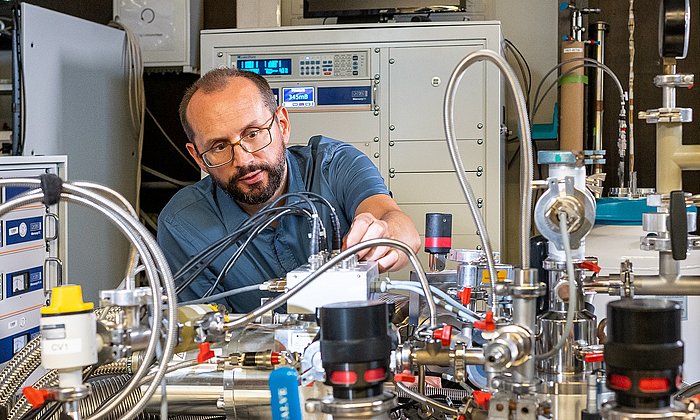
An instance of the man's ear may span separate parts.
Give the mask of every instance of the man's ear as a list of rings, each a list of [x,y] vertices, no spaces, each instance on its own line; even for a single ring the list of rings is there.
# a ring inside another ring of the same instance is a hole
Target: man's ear
[[[283,143],[285,146],[288,145],[290,138],[290,122],[288,112],[284,106],[280,106],[277,112],[277,116],[282,137]]]
[[[209,168],[208,168],[200,157],[194,144],[190,142],[186,144],[186,147],[189,153],[198,165],[202,171],[203,171],[208,174],[209,172]]]

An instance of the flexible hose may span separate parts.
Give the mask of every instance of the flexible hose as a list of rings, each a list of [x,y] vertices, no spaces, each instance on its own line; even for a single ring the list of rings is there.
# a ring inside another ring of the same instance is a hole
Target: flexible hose
[[[534,174],[530,125],[524,95],[515,74],[503,57],[493,51],[487,50],[480,50],[470,54],[459,63],[451,75],[446,89],[443,113],[443,119],[447,143],[460,185],[469,205],[470,211],[475,221],[483,249],[486,255],[489,274],[491,279],[498,279],[490,239],[482,216],[478,208],[475,196],[465,174],[464,166],[460,156],[456,139],[454,123],[454,104],[459,84],[466,70],[474,63],[486,60],[495,64],[504,76],[515,100],[518,113],[521,144],[521,171],[520,176],[521,198],[521,241],[520,245],[521,263],[522,270],[529,269],[529,235],[531,227],[532,189]],[[490,282],[491,289],[489,305],[495,316],[498,317],[498,308],[496,304],[495,281]]]
[[[283,294],[267,302],[263,305],[243,316],[234,320],[224,323],[224,329],[229,330],[239,328],[249,323],[258,317],[281,306],[297,293],[326,271],[362,250],[378,246],[386,246],[401,250],[408,256],[409,261],[419,277],[421,285],[427,296],[432,296],[425,273],[414,251],[407,245],[397,240],[377,238],[361,242],[350,247],[333,257],[295,286]],[[429,327],[432,331],[437,328],[437,311],[435,303],[432,298],[426,300],[429,310]]]
[[[465,311],[465,312],[469,314],[477,319],[483,319],[483,316],[477,313],[466,307],[452,297],[436,286],[430,285],[430,288],[433,294],[438,296],[450,304]],[[391,281],[392,284],[401,284],[410,285],[414,287],[420,287],[420,283],[413,281]]]
[[[544,354],[539,354],[534,357],[538,360],[542,360],[552,357],[563,347],[572,331],[576,309],[576,300],[578,297],[576,286],[575,275],[572,258],[566,213],[562,212],[559,215],[559,222],[565,254],[569,289],[569,297],[565,327],[559,340],[554,347]]]
[[[103,213],[115,224],[137,249],[143,261],[152,291],[152,324],[160,329],[162,314],[162,305],[160,297],[164,291],[167,298],[167,330],[162,358],[157,368],[155,381],[144,392],[144,397],[135,404],[122,418],[129,419],[141,411],[155,391],[167,368],[167,363],[172,356],[177,337],[176,300],[171,272],[163,254],[149,231],[120,206],[89,190],[64,183],[61,198],[65,200],[79,203]],[[96,420],[119,405],[137,385],[139,379],[145,375],[155,354],[156,343],[161,334],[151,334],[144,358],[144,362],[124,391],[87,420]],[[0,205],[0,215],[16,208],[44,200],[44,194],[38,190],[32,190]],[[37,187],[40,183],[39,179],[23,178],[1,179],[0,185],[11,185]]]
[[[21,386],[29,375],[34,372],[41,362],[40,343],[40,337],[35,337],[10,360],[0,376],[0,405],[7,407],[11,398]]]
[[[676,400],[681,400],[685,398],[689,398],[694,396],[700,394],[700,382],[696,382],[684,388],[677,393],[675,397]]]
[[[444,413],[445,414],[453,416],[459,416],[459,412],[456,408],[445,405],[428,397],[414,391],[400,382],[395,383],[396,388],[405,394],[410,398],[421,403],[431,407]]]
[[[179,306],[204,303],[213,302],[217,300],[222,299],[233,296],[238,294],[252,291],[261,290],[259,285],[256,284],[234,289],[228,291],[198,299],[180,303],[178,303],[178,307]]]

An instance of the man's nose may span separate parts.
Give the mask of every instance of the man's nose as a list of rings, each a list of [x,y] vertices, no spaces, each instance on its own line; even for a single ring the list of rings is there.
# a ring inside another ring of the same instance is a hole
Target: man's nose
[[[233,150],[234,156],[234,165],[237,167],[245,167],[254,162],[254,155],[246,151],[242,148],[240,144],[235,145]]]

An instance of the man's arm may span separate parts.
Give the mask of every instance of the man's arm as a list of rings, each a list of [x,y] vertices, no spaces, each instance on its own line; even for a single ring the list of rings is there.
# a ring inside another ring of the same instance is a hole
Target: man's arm
[[[404,213],[400,209],[392,198],[384,194],[375,194],[363,200],[357,208],[351,227],[344,241],[344,249],[360,242],[375,238],[386,238],[395,239],[405,243],[417,253],[421,245],[420,237],[412,220]],[[408,258],[402,251],[387,247],[377,247],[361,251],[357,256],[361,259],[378,261],[380,272],[395,271],[400,269],[407,264]]]

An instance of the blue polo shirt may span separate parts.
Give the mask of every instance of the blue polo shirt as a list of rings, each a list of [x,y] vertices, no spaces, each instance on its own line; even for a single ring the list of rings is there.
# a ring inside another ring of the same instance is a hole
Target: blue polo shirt
[[[351,145],[322,136],[315,136],[310,139],[307,146],[291,146],[286,151],[288,174],[288,192],[309,191],[322,195],[331,203],[338,213],[342,235],[346,234],[360,203],[374,194],[390,194],[378,170],[366,156]],[[250,217],[209,176],[193,185],[183,188],[173,197],[160,214],[158,222],[158,241],[174,273],[195,255],[212,243],[238,229]],[[284,277],[290,271],[306,263],[309,256],[309,223],[305,217],[290,215],[281,218],[276,226],[266,228],[250,243],[214,293],[263,282],[270,279]],[[180,302],[200,298],[212,285],[222,268],[237,249],[235,244],[224,252],[186,289],[179,295]],[[261,298],[271,295],[258,291],[235,295],[222,302],[235,312],[247,312],[259,306]],[[330,240],[332,229],[328,209],[320,203],[316,205]]]

